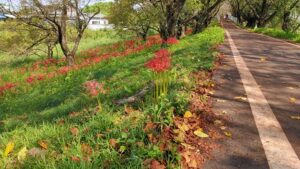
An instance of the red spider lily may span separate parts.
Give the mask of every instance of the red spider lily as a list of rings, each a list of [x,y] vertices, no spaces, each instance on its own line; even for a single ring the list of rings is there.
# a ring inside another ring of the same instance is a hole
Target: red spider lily
[[[126,49],[130,49],[135,47],[135,41],[133,40],[129,40],[124,42],[125,43],[125,47]]]
[[[30,84],[34,82],[35,81],[35,77],[33,76],[31,76],[27,78],[26,81],[26,82]]]
[[[86,53],[87,57],[94,57],[98,56],[98,55],[100,52],[100,48],[96,48],[94,49],[90,49],[86,51],[87,55]]]
[[[37,76],[37,80],[38,80],[40,81],[45,80],[45,75],[41,75],[43,74]]]
[[[146,48],[144,47],[146,46],[140,45],[136,48],[135,47],[135,51],[137,51],[137,52],[142,50]]]
[[[47,74],[47,78],[51,79],[52,78],[56,76],[56,74],[52,72],[52,73]]]
[[[89,95],[93,97],[98,96],[101,92],[101,94],[105,94],[106,92],[106,90],[104,90],[104,84],[102,83],[100,83],[95,80],[90,80],[92,81],[86,81],[83,85]]]
[[[58,73],[63,74],[67,74],[71,69],[71,68],[67,66],[63,66],[65,67],[60,67],[62,68],[58,69]]]
[[[113,57],[117,57],[121,56],[121,53],[117,52],[115,52],[110,55]]]
[[[159,51],[155,52],[155,57],[170,57],[170,52],[166,49],[160,49]]]
[[[16,71],[17,74],[23,74],[30,70],[31,73],[38,72],[47,72],[49,73],[39,76],[33,76],[25,77],[24,82],[31,84],[39,80],[50,79],[59,75],[64,75],[70,71],[75,70],[95,64],[107,59],[114,57],[126,56],[127,55],[144,50],[144,49],[152,47],[154,45],[161,44],[162,40],[157,34],[153,36],[149,36],[146,43],[139,43],[139,41],[132,40],[114,44],[106,47],[107,53],[100,53],[100,49],[102,51],[100,47],[84,51],[87,57],[88,58],[82,58],[77,64],[72,67],[63,66],[66,60],[65,58],[57,59],[49,59],[42,61],[38,61],[34,62],[32,66],[28,67],[24,67],[17,70]],[[54,70],[48,66],[52,66],[53,64],[57,70]]]
[[[47,67],[52,64],[57,64],[58,62],[58,60],[51,58],[50,59],[44,60],[41,64],[46,67]]]
[[[167,70],[171,67],[171,61],[169,56],[170,56],[169,52],[167,50],[163,49],[157,52],[156,53],[156,57],[147,62],[145,66],[153,71],[158,73],[163,72]]]
[[[0,86],[0,94],[3,94],[4,92],[4,91],[8,90],[17,86],[16,84],[12,83],[6,83],[4,86]]]
[[[179,41],[175,38],[177,37],[171,37],[166,40],[164,42],[170,45],[175,44],[177,44]]]
[[[39,64],[41,63],[39,62],[35,62],[32,67],[32,70],[38,70],[40,68]]]
[[[20,74],[25,74],[27,70],[26,68],[19,68],[18,71]]]
[[[101,58],[106,59],[107,59],[111,56],[110,55],[109,53],[105,53],[101,55]]]
[[[91,61],[94,63],[98,63],[102,61],[102,58],[100,57],[94,57],[94,59],[93,57]]]

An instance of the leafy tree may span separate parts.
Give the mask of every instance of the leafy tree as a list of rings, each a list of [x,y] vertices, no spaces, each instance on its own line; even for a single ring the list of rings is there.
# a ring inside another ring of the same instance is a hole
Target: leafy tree
[[[254,1],[246,0],[247,4],[255,19],[258,27],[263,27],[275,17],[278,13],[280,5],[278,0],[256,0]]]
[[[111,23],[112,23],[120,30],[128,30],[134,32],[139,37],[143,38],[143,40],[146,40],[147,35],[150,29],[158,30],[154,26],[157,25],[156,14],[152,12],[153,8],[150,4],[143,3],[143,1],[131,0],[118,0],[111,6],[110,19]]]
[[[194,17],[194,24],[193,31],[194,33],[198,33],[200,32],[210,24],[211,20],[215,17],[219,10],[221,3],[225,0],[199,0],[196,2],[200,3],[200,7],[201,6]]]
[[[58,43],[62,51],[66,58],[68,65],[73,65],[75,61],[75,55],[84,32],[88,25],[88,24],[93,17],[101,11],[94,12],[94,13],[90,15],[84,13],[84,7],[89,4],[82,2],[80,4],[79,0],[53,0],[49,1],[29,0],[23,0],[19,8],[15,8],[13,1],[8,1],[9,5],[9,9],[3,8],[1,9],[6,12],[16,16],[18,21],[34,27],[39,30],[48,32],[44,34],[55,35]],[[76,36],[72,42],[67,36],[67,31],[69,27],[74,27],[76,32],[74,33]]]
[[[101,8],[101,13],[107,16],[108,15],[110,14],[110,10],[112,6],[115,3],[111,2],[99,2],[92,5],[89,5],[85,7],[84,12],[89,13],[94,13],[100,10]]]
[[[149,1],[153,6],[155,9],[158,15],[159,32],[162,39],[166,40],[170,37],[176,37],[177,33],[177,27],[180,14],[183,8],[186,1],[187,0],[149,0]]]
[[[299,13],[300,7],[300,0],[287,0],[282,3],[283,8],[282,17],[282,26],[281,26],[284,31],[295,31],[300,28],[300,23],[297,22],[300,15]],[[296,23],[294,29],[293,26],[294,24],[292,23]],[[293,15],[295,16],[293,19]]]
[[[7,20],[7,21],[0,23],[0,33],[1,37],[0,48],[1,51],[13,55],[17,56],[22,55],[38,54],[42,52],[49,54],[48,57],[52,58],[53,54],[52,52],[48,53],[48,51],[43,50],[50,39],[51,35],[46,34],[44,31],[41,31],[35,27],[29,26],[23,23],[20,23],[14,20]]]
[[[230,0],[229,2],[231,6],[231,9],[232,15],[236,17],[238,22],[238,23],[242,23],[243,19],[242,20],[243,12],[246,7],[247,6],[245,1],[243,0]]]

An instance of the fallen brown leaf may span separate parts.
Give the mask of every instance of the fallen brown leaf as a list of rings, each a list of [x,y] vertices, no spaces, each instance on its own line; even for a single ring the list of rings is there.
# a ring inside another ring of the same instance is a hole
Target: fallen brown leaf
[[[232,133],[228,131],[224,131],[225,136],[230,137],[232,137]]]
[[[248,99],[245,97],[241,96],[237,96],[235,97],[234,98],[234,99],[246,101]]]
[[[226,102],[226,100],[222,99],[217,99],[217,102],[221,102],[222,103]]]
[[[177,126],[179,130],[184,131],[184,132],[189,130],[189,128],[185,123],[181,123],[183,124],[178,123]]]
[[[150,122],[146,123],[146,124],[143,130],[145,131],[143,132],[147,132],[146,133],[151,131],[152,130],[156,128],[156,126],[153,122]]]
[[[72,161],[76,162],[80,162],[80,158],[76,156],[72,156],[71,159]]]
[[[189,118],[193,116],[193,115],[190,111],[186,111],[184,115],[184,118]]]
[[[71,127],[70,130],[71,134],[74,136],[78,135],[79,131],[79,129],[75,127]]]
[[[79,116],[81,114],[78,112],[71,112],[70,114],[69,112],[69,117],[72,118]]]
[[[199,168],[198,165],[197,160],[194,150],[186,150],[185,152],[181,153],[182,156],[185,160],[185,164],[186,163],[188,167],[193,168]]]
[[[260,57],[260,62],[265,62],[267,58],[265,57]]]
[[[165,169],[166,167],[162,164],[159,162],[155,160],[152,160],[150,165],[150,169]]]
[[[296,103],[296,98],[292,97],[290,97],[289,100],[291,103]]]
[[[173,130],[173,132],[178,135],[174,137],[174,139],[175,141],[183,143],[185,139],[185,132],[178,129]]]
[[[92,154],[93,150],[92,149],[88,144],[84,143],[82,144],[81,145],[81,150],[84,155],[90,156]]]
[[[300,116],[290,116],[292,120],[293,119],[296,120],[300,120]]]
[[[208,138],[209,136],[205,133],[204,133],[202,128],[200,128],[194,131],[194,133],[195,135],[201,138]]]
[[[38,141],[39,146],[43,149],[47,150],[48,148],[48,142],[44,140],[39,140],[41,141]]]
[[[111,139],[110,138],[109,143],[114,149],[116,147],[117,141],[116,139]]]

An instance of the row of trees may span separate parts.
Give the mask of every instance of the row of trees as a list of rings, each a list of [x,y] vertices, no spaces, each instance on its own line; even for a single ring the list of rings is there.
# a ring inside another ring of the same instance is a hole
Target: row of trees
[[[116,0],[112,5],[110,13],[111,22],[116,25],[116,28],[129,30],[134,32],[145,40],[150,30],[158,32],[164,41],[170,37],[174,37],[181,38],[184,34],[187,27],[191,27],[193,29],[193,33],[198,33],[202,31],[206,27],[207,27],[217,13],[221,4],[225,0]]]
[[[247,22],[247,27],[264,27],[268,25],[275,26],[280,26],[285,31],[291,31],[296,32],[300,27],[300,0],[230,0],[230,4],[232,9],[233,15],[236,16],[239,23]]]
[[[171,37],[175,37],[179,38],[184,36],[185,29],[189,26],[193,28],[193,32],[197,33],[203,30],[211,22],[212,18],[216,15],[223,0],[118,0],[108,3],[99,3],[94,5],[90,5],[90,0],[26,0],[22,0],[17,4],[11,0],[7,0],[5,4],[0,5],[0,12],[6,13],[16,16],[15,21],[9,23],[16,29],[23,32],[15,35],[23,39],[17,43],[17,45],[26,44],[26,48],[22,51],[24,53],[41,49],[40,44],[47,46],[47,55],[50,59],[53,55],[53,48],[59,46],[65,57],[69,65],[73,65],[75,61],[75,56],[80,42],[87,27],[90,20],[104,8],[103,13],[106,13],[117,29],[130,31],[134,32],[145,40],[151,30],[159,33],[162,39],[166,40]],[[73,30],[70,37],[67,30]],[[27,38],[20,35],[28,35]],[[2,45],[3,48],[10,45]]]

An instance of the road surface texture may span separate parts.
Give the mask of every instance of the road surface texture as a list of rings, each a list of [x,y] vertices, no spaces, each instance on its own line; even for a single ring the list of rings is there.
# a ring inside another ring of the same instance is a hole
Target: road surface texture
[[[216,82],[216,91],[214,95],[214,102],[213,107],[216,113],[223,114],[227,128],[232,134],[232,137],[224,140],[221,144],[221,148],[214,153],[214,157],[206,163],[204,168],[211,169],[300,169],[300,120],[292,119],[291,116],[300,116],[300,46],[292,44],[266,36],[253,33],[237,28],[232,22],[223,22],[227,37],[224,44],[220,47],[220,51],[226,55],[222,65],[214,75],[214,79]]]

